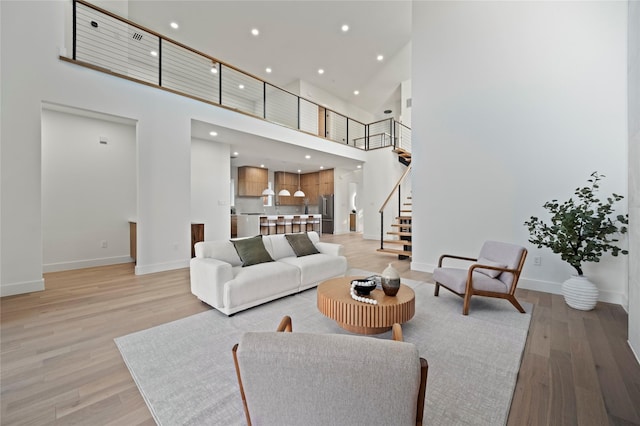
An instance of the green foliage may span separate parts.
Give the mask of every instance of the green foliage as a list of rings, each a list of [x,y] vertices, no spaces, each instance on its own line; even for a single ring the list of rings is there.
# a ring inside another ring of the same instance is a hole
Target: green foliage
[[[629,252],[614,245],[619,240],[611,237],[616,234],[623,234],[627,232],[628,215],[618,215],[612,219],[613,207],[614,203],[625,197],[614,193],[603,202],[595,197],[599,187],[598,182],[606,176],[594,172],[588,181],[592,185],[575,189],[576,201],[572,198],[562,203],[555,200],[546,203],[542,206],[551,213],[551,223],[547,224],[538,218],[533,216],[523,223],[528,227],[530,235],[529,242],[540,248],[544,246],[549,248],[555,253],[560,254],[562,259],[575,268],[579,275],[583,275],[582,262],[598,262],[603,253],[610,251],[613,256],[625,255]]]

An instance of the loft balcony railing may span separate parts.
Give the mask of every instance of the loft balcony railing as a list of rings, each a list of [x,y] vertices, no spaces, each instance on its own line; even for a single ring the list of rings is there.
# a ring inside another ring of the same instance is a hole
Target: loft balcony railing
[[[73,45],[72,62],[120,77],[155,87],[211,104],[267,120],[274,123],[360,149],[366,150],[389,146],[400,147],[410,151],[412,130],[391,118],[369,124],[365,124],[282,89],[241,70],[82,0],[73,0]]]

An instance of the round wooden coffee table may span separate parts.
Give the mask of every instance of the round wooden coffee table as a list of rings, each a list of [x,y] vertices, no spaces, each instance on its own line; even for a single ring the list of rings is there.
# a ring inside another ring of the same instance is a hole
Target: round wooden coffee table
[[[317,305],[320,312],[326,316],[336,321],[341,327],[350,332],[369,335],[382,333],[391,329],[394,323],[403,323],[409,321],[415,314],[415,292],[409,287],[402,283],[396,296],[386,296],[382,290],[376,289],[371,292],[369,297],[378,301],[375,305],[354,300],[350,295],[350,284],[352,280],[365,278],[363,277],[340,277],[322,282],[317,288]]]

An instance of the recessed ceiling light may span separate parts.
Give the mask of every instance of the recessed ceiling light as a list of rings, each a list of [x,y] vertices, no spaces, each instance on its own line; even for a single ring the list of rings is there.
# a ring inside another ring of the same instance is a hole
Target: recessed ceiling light
[[[359,95],[359,91],[357,90],[356,90],[352,93],[355,95]]]
[[[306,160],[307,159],[310,159],[312,157],[309,155],[305,155]]]
[[[349,30],[349,26],[345,24],[343,25],[342,25],[341,29],[343,32],[347,32]]]
[[[384,58],[384,56],[382,55],[378,55],[376,59],[379,61],[382,61]]]
[[[263,164],[261,164],[260,167],[263,168],[266,166]]]
[[[360,169],[363,167],[361,165],[357,165],[357,168]]]
[[[255,36],[258,36],[259,34],[259,30],[257,28],[253,28],[251,31],[251,34]]]
[[[180,28],[179,27],[178,23],[174,22],[171,22],[170,24],[171,28],[176,29]]]
[[[212,132],[209,132],[210,136],[214,136],[214,137],[218,135],[218,133],[214,131],[210,131]]]
[[[239,153],[237,152],[233,152],[234,157],[235,156],[239,155]]]
[[[301,169],[298,169],[297,172],[300,173],[301,173]]]
[[[324,166],[320,166],[320,169],[324,169]]]
[[[322,75],[323,73],[324,75],[324,69],[318,69],[318,74]]]
[[[246,87],[242,84],[239,84],[239,89],[243,89]]]
[[[150,52],[151,56],[157,57],[156,56],[158,55],[157,51],[152,51]]]
[[[272,69],[268,67],[264,70],[268,73],[271,73],[272,71]]]

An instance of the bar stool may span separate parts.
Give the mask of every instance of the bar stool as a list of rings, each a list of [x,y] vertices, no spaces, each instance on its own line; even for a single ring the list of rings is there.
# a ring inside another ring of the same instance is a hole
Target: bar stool
[[[309,215],[307,221],[307,231],[316,231],[318,226],[320,222],[319,218],[315,217],[318,215],[313,214],[315,215]]]
[[[287,233],[287,228],[288,230],[288,232],[293,232],[293,220],[294,216],[292,215],[285,215],[284,218],[284,232]]]
[[[322,216],[321,214],[314,214],[313,217],[313,230],[317,232],[321,235],[322,233],[321,225],[322,221],[321,222]]]
[[[287,226],[290,230],[292,227],[292,221],[293,217],[292,215],[290,216],[278,216],[278,218],[276,224],[276,234],[285,233],[287,233]]]
[[[262,235],[269,235],[276,232],[276,227],[278,216],[260,216],[260,231]]]
[[[306,231],[307,219],[307,215],[294,215],[292,223],[292,232],[296,232],[295,228],[297,225],[297,232],[301,232]]]

